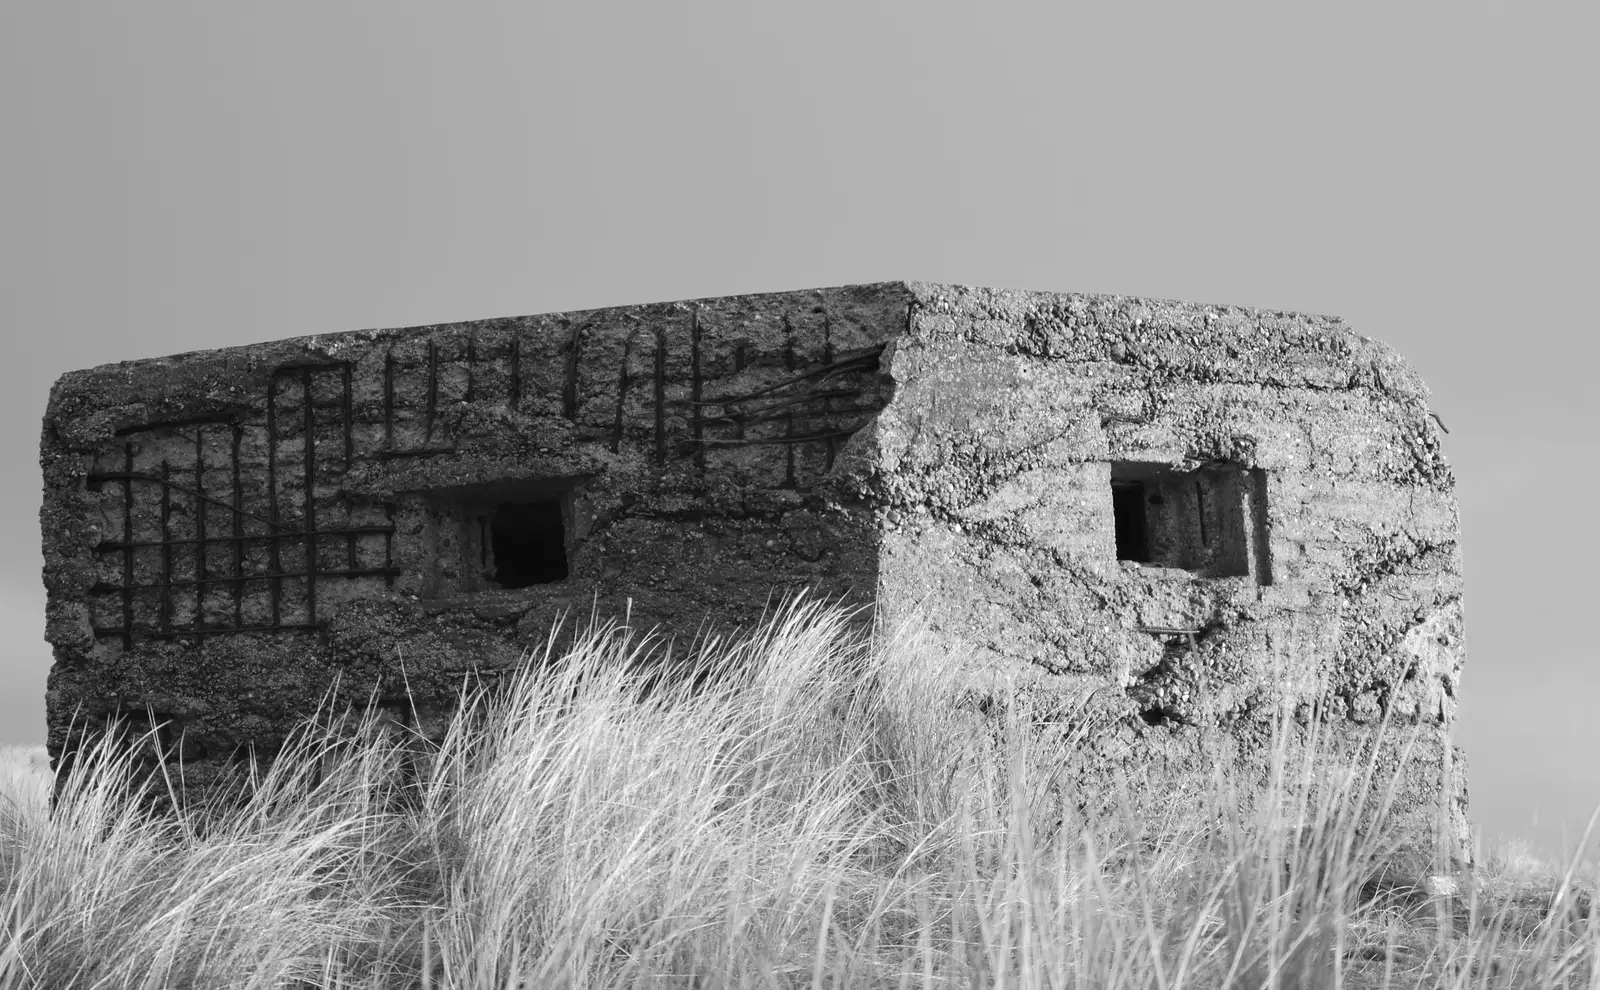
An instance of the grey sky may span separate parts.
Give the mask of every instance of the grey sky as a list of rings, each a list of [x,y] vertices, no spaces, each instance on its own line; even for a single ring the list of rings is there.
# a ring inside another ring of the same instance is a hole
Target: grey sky
[[[0,368],[0,464],[0,743],[42,742],[45,648],[39,573],[37,432],[49,386],[61,371],[111,361],[302,334],[898,278],[1165,297],[1337,314],[1403,353],[1430,382],[1459,484],[1467,573],[1468,662],[1459,738],[1471,758],[1473,815],[1487,835],[1526,835],[1548,848],[1600,803],[1594,577],[1600,541],[1582,506],[1597,486],[1592,292],[1597,268],[1600,60],[1593,56],[1600,6],[1590,3],[1095,4],[982,2],[624,3],[89,2],[0,5],[0,304],[8,348]]]

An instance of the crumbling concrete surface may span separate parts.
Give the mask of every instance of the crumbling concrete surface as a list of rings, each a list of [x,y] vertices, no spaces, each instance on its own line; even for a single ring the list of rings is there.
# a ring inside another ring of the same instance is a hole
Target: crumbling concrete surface
[[[437,732],[462,681],[511,669],[562,613],[619,615],[691,640],[698,630],[751,624],[772,596],[803,588],[873,606],[880,624],[921,615],[981,698],[1011,682],[1048,714],[1071,710],[1095,728],[1071,760],[1087,784],[1129,765],[1198,780],[1221,760],[1259,771],[1274,717],[1360,743],[1385,719],[1421,735],[1402,774],[1399,815],[1419,828],[1442,806],[1465,837],[1465,776],[1449,745],[1462,659],[1457,505],[1422,382],[1393,352],[1326,317],[1137,299],[892,283],[301,338],[68,373],[53,388],[41,442],[47,633],[56,655],[48,692],[49,748],[59,762],[75,748],[70,723],[159,721],[197,788],[268,755],[333,682]]]

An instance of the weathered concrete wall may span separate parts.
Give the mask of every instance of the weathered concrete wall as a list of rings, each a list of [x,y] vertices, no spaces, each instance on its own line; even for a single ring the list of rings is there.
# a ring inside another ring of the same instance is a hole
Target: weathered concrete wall
[[[373,690],[399,713],[408,683],[431,730],[440,725],[465,674],[503,670],[545,639],[559,614],[619,616],[690,639],[703,625],[724,630],[756,621],[771,595],[802,587],[868,601],[876,580],[876,534],[870,512],[842,503],[828,480],[851,437],[888,398],[877,364],[882,343],[905,324],[904,288],[869,286],[304,338],[97,368],[64,376],[53,389],[42,436],[47,637],[56,649],[47,702],[51,752],[61,754],[73,716],[169,719],[198,783],[240,761],[248,744],[270,754],[296,719],[313,707],[337,675],[357,699]],[[498,505],[543,502],[522,535],[555,538],[568,575],[553,582],[506,588],[494,535]]]
[[[1458,795],[1456,831],[1465,830],[1464,777],[1442,775],[1462,663],[1461,576],[1453,487],[1420,379],[1385,346],[1349,332],[1338,319],[1135,299],[918,286],[908,331],[886,359],[897,389],[872,429],[878,459],[869,485],[885,525],[878,602],[885,619],[925,609],[955,658],[989,681],[1011,676],[1051,697],[1079,699],[1102,725],[1086,755],[1090,775],[1137,758],[1205,778],[1218,758],[1263,768],[1262,739],[1285,701],[1305,715],[1322,698],[1334,735],[1367,735],[1386,706],[1407,731],[1414,722],[1422,734],[1400,815],[1421,828],[1439,805],[1441,786]],[[1149,501],[1149,564],[1119,559],[1114,484],[1143,477]]]
[[[750,624],[772,594],[804,587],[875,603],[884,622],[924,613],[981,695],[999,678],[1019,678],[1047,709],[1081,700],[1098,727],[1078,757],[1086,781],[1135,763],[1194,780],[1222,759],[1259,772],[1272,719],[1285,703],[1303,717],[1321,700],[1329,733],[1361,740],[1384,711],[1423,732],[1401,813],[1420,823],[1465,783],[1444,773],[1462,656],[1457,508],[1421,380],[1391,351],[1323,317],[1144,300],[896,283],[306,338],[106,367],[65,375],[53,390],[42,442],[48,637],[57,651],[48,700],[51,752],[62,753],[72,713],[167,717],[205,776],[252,743],[267,752],[339,675],[350,692],[398,707],[407,681],[436,729],[465,674],[507,668],[565,611],[621,614],[690,638],[700,628]],[[512,537],[550,544],[555,560],[511,558]]]

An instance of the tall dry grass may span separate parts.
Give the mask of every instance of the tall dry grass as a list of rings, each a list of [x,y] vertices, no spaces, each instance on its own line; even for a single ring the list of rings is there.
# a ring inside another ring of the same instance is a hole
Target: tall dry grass
[[[133,749],[108,741],[84,755],[51,813],[38,773],[17,776],[0,802],[0,987],[998,987],[1041,988],[1594,986],[1597,933],[1584,876],[1540,874],[1514,855],[1492,856],[1477,876],[1434,876],[1382,831],[1355,827],[1393,788],[1357,761],[1331,782],[1287,745],[1276,746],[1269,796],[1246,814],[1221,770],[1204,798],[1155,821],[1129,814],[1130,799],[1089,805],[1051,782],[1061,752],[1013,714],[996,726],[957,707],[954,683],[912,634],[874,645],[856,636],[845,612],[795,601],[750,634],[703,651],[699,689],[649,676],[653,643],[616,627],[592,627],[567,650],[548,649],[506,685],[469,694],[443,741],[427,748],[370,716],[323,711],[288,745],[241,808],[152,818],[129,787]]]

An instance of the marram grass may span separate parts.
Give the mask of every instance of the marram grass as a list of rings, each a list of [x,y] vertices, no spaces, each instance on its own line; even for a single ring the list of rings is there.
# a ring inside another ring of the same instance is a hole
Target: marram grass
[[[640,673],[654,643],[612,626],[591,627],[563,652],[552,647],[500,690],[470,692],[442,743],[424,748],[379,721],[319,713],[256,784],[249,804],[207,816],[150,817],[129,789],[130,748],[106,744],[84,755],[51,812],[43,772],[16,761],[0,775],[0,988],[424,988],[783,987],[1248,988],[1596,986],[1597,921],[1588,907],[1593,878],[1543,870],[1515,849],[1492,855],[1469,876],[1410,866],[1379,830],[1354,828],[1357,810],[1379,806],[1392,786],[1357,764],[1340,780],[1313,787],[1311,763],[1276,752],[1268,797],[1243,814],[1223,773],[1202,798],[1158,822],[1136,820],[1124,799],[1089,805],[1045,784],[1053,760],[1024,724],[986,725],[953,704],[955,688],[914,634],[868,643],[841,610],[797,600],[743,638],[712,645],[698,691]]]

